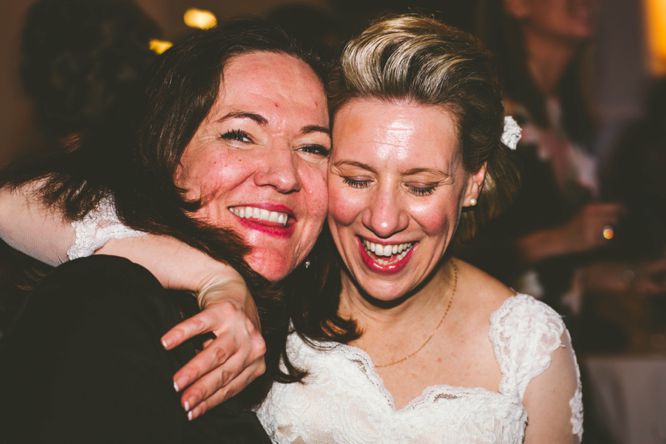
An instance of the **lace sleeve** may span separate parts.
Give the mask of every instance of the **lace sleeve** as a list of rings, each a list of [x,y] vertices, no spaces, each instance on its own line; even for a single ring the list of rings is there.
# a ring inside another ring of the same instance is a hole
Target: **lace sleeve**
[[[103,246],[110,240],[141,236],[146,233],[134,230],[122,224],[119,220],[117,216],[113,199],[108,196],[99,202],[96,208],[84,216],[82,220],[71,222],[75,233],[75,238],[73,243],[67,252],[68,258],[72,260],[77,258],[90,256],[97,250]]]
[[[542,373],[550,366],[552,353],[560,347],[567,347],[571,352],[577,378],[577,386],[570,401],[572,433],[581,438],[583,417],[580,374],[574,351],[570,345],[570,336],[559,314],[545,304],[528,295],[519,295],[510,299],[492,316],[490,334],[502,374],[500,390],[504,393],[514,393],[522,400],[529,382]]]

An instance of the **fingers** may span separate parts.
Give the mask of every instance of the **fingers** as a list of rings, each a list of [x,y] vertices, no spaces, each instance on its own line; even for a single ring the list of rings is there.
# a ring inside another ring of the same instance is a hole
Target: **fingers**
[[[662,259],[656,260],[644,263],[639,266],[636,271],[636,278],[633,284],[633,290],[636,294],[644,296],[654,296],[666,294],[666,260]]]
[[[207,411],[239,393],[253,381],[265,372],[265,363],[262,356],[246,366],[234,357],[227,362],[229,372],[225,369],[217,369],[203,377],[184,392],[181,400],[183,406],[187,412],[188,419],[192,420],[200,416]],[[233,373],[238,375],[232,378],[228,376]]]
[[[174,386],[177,391],[185,389],[181,398],[182,405],[189,412],[203,401],[211,400],[199,410],[204,411],[211,406],[216,405],[232,395],[228,393],[240,390],[265,371],[263,356],[266,350],[265,342],[258,327],[248,317],[244,308],[228,301],[217,301],[206,306],[202,312],[178,324],[161,338],[166,349],[172,349],[186,340],[203,333],[213,333],[217,337],[204,342],[204,349],[174,375]],[[210,400],[217,392],[216,397]]]
[[[195,315],[179,323],[162,336],[161,341],[166,350],[170,350],[181,344],[187,340],[203,333],[210,332],[220,333],[225,326],[234,322],[240,322],[245,319],[245,314],[237,310],[232,304],[225,302],[220,302],[204,309]],[[247,330],[247,327],[242,326],[242,329]]]
[[[230,335],[223,335],[213,340],[200,352],[174,375],[174,385],[178,390],[182,390],[190,385],[206,374],[211,372],[226,362],[230,357],[239,352],[239,345],[232,339]]]
[[[649,262],[642,267],[645,271],[645,273],[650,274],[659,274],[663,277],[662,273],[666,272],[666,259],[658,259],[653,261]]]
[[[266,347],[263,338],[259,335],[253,338],[244,338],[240,343],[236,343],[230,335],[224,335],[215,339],[174,375],[174,385],[177,389],[181,390],[191,385],[198,390],[201,398],[205,398],[231,380],[235,379],[245,368],[256,365],[257,360],[261,360],[262,365]],[[186,395],[189,389],[184,394],[183,399],[189,401],[190,406],[198,403],[200,399],[189,399]],[[208,376],[217,372],[217,380]]]
[[[616,203],[598,202],[594,202],[587,205],[580,210],[574,218],[569,226],[571,234],[571,238],[574,242],[573,248],[582,251],[607,245],[608,241],[613,239],[616,235],[616,230],[623,216],[625,211],[623,206]]]
[[[579,212],[579,215],[585,220],[594,222],[598,224],[617,224],[624,215],[625,214],[625,210],[623,206],[616,203],[595,202],[587,205]]]
[[[210,318],[206,312],[203,311],[179,323],[164,334],[161,338],[161,342],[165,349],[170,350],[176,347],[189,339],[206,332],[211,331],[211,327]]]

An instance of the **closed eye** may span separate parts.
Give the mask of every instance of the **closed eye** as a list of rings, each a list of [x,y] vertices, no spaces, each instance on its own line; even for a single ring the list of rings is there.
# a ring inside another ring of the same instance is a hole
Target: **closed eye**
[[[437,184],[418,184],[420,185],[407,184],[406,186],[409,191],[413,194],[417,196],[428,196],[433,194],[437,188]]]
[[[361,179],[346,176],[342,177],[343,182],[353,188],[359,188],[357,189],[366,188],[370,185],[371,180],[367,179]]]

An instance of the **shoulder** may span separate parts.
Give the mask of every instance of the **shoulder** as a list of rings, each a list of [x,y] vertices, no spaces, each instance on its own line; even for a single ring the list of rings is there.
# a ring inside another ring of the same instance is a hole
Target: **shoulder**
[[[459,274],[458,291],[474,299],[474,304],[482,304],[495,309],[500,305],[508,298],[514,295],[515,291],[510,288],[497,279],[477,267],[458,258],[454,258]]]
[[[492,313],[498,309],[504,302],[515,295],[515,291],[482,270],[462,260],[455,258],[454,260],[457,267],[459,275],[458,280],[458,294],[457,303],[462,311],[465,318],[469,320],[476,319],[482,324],[487,326]]]
[[[491,316],[491,326],[500,330],[507,329],[525,332],[536,330],[543,333],[550,332],[560,337],[565,330],[564,322],[561,317],[556,311],[546,304],[529,295],[523,294],[517,294],[505,300]]]
[[[466,317],[478,317],[484,320],[486,324],[490,321],[491,326],[495,325],[500,328],[516,328],[520,326],[527,328],[538,324],[549,328],[553,328],[561,334],[565,328],[560,315],[548,305],[531,296],[518,293],[495,278],[474,266],[459,259],[454,259],[459,271],[458,293],[463,296],[461,303],[466,305]]]
[[[490,321],[492,334],[511,340],[512,345],[522,345],[526,347],[543,347],[547,349],[554,349],[561,344],[561,336],[567,330],[561,317],[556,311],[546,304],[529,295],[523,294],[518,294],[506,300],[491,316]]]
[[[520,294],[508,299],[491,315],[489,336],[504,377],[504,391],[514,392],[522,399],[529,382],[552,366],[553,360],[564,354],[573,356],[569,335],[561,316],[549,306],[529,295]]]
[[[158,295],[162,295],[164,290],[156,278],[145,268],[122,257],[102,255],[96,255],[70,261],[59,266],[43,280],[38,288],[39,292],[45,291],[50,292],[56,291],[60,299],[66,298],[71,293],[78,293],[85,294],[87,298],[109,298],[123,304],[134,304],[141,300]]]
[[[510,298],[514,296],[514,291],[490,275],[470,264],[456,258],[453,260],[458,269],[458,286],[454,309],[449,316],[451,323],[460,325],[459,333],[467,341],[471,340],[480,347],[484,344],[488,345],[487,351],[492,359],[493,352],[488,343],[489,322],[494,312]]]

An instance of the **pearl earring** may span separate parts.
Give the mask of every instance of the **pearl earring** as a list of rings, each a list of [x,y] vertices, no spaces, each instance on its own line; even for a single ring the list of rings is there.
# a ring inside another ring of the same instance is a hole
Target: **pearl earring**
[[[477,204],[477,199],[475,198],[470,198],[469,201],[470,206],[476,206]]]

